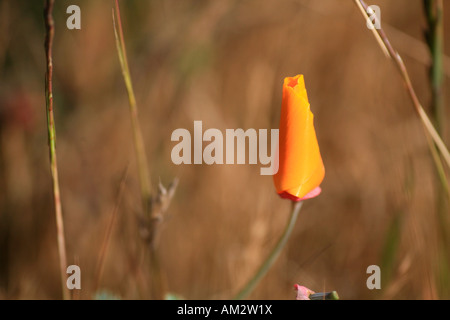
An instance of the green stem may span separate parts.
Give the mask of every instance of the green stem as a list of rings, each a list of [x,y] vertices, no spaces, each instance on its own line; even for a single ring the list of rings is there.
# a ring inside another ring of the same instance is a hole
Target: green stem
[[[432,58],[432,62],[429,75],[432,94],[431,108],[434,122],[439,135],[444,136],[445,112],[443,96],[444,75],[443,70],[444,41],[443,20],[443,0],[424,0],[424,9],[428,28],[426,32],[426,38]],[[449,189],[436,182],[436,203],[437,213],[440,229],[440,239],[443,245],[437,261],[438,267],[439,268],[437,281],[441,295],[449,294],[448,285],[449,284],[448,265],[450,258],[448,251],[448,205],[449,207],[448,199],[450,199]],[[437,177],[442,182],[443,177],[446,177],[445,169],[437,167]],[[434,158],[440,157],[439,150],[435,150]]]
[[[444,78],[443,69],[443,46],[444,42],[443,23],[443,0],[424,0],[424,9],[428,27],[426,34],[426,38],[432,58],[432,62],[429,75],[432,94],[431,110],[436,129],[439,135],[443,137],[444,135],[445,112],[444,108],[443,91]],[[449,193],[448,186],[442,184],[442,180],[446,180],[446,174],[443,167],[436,166],[438,177],[443,187],[438,186],[438,206],[441,212],[446,209],[441,207],[445,205],[445,200]],[[440,152],[435,149],[434,159],[439,158]]]
[[[128,63],[122,25],[118,0],[116,0],[115,4],[117,20],[117,29],[116,26],[116,22],[114,18],[114,13],[113,11],[114,33],[115,31],[116,44],[123,76],[128,94],[129,104],[129,108],[131,119],[133,133],[133,137],[137,161],[137,165],[139,173],[139,177],[143,210],[144,215],[150,215],[151,190],[150,179],[142,132],[138,118],[138,110]]]
[[[330,292],[314,293],[309,296],[310,300],[340,300],[338,293],[336,291],[332,291]]]
[[[432,91],[432,111],[436,129],[442,137],[443,132],[444,118],[445,120],[443,97],[442,92],[444,75],[443,74],[443,45],[444,41],[443,34],[444,36],[443,27],[443,0],[424,0],[424,6],[428,27],[426,35],[427,41],[432,58],[432,64],[430,70],[430,80]]]
[[[138,117],[138,112],[136,100],[133,88],[132,80],[129,68],[124,38],[119,5],[118,0],[115,0],[115,14],[112,15],[117,49],[123,76],[128,95],[129,103],[129,108],[131,119],[137,164],[139,175],[143,214],[151,221],[155,220],[151,207],[152,201],[152,192],[149,172],[142,133]],[[151,258],[151,263],[150,267],[152,276],[151,292],[153,299],[164,299],[166,290],[164,273],[157,255],[157,250],[152,240],[150,250]],[[117,26],[116,21],[115,16],[117,19]]]
[[[266,274],[274,263],[280,254],[282,250],[286,244],[295,225],[297,219],[301,208],[303,204],[303,200],[299,202],[293,202],[291,214],[288,223],[285,228],[283,233],[273,249],[269,255],[263,263],[255,274],[245,286],[234,298],[236,300],[240,300],[244,299],[253,291],[256,286],[260,281]]]

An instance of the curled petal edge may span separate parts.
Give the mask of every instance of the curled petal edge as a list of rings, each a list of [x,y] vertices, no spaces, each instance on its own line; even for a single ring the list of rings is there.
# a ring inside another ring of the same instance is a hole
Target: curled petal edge
[[[297,202],[309,199],[316,197],[320,194],[322,190],[320,187],[317,187],[315,188],[303,197],[300,198],[293,195],[285,191],[280,193],[279,194],[280,197],[284,199],[287,199]]]

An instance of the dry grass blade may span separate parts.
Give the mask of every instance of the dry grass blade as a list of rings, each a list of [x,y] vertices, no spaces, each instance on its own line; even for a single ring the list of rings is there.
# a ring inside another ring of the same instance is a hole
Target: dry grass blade
[[[389,51],[383,41],[383,40],[378,33],[376,28],[375,27],[371,29],[371,30],[375,37],[380,47],[387,58],[391,57],[390,56]],[[363,16],[367,17],[367,14],[364,7],[363,6],[359,1],[355,0],[355,2],[363,15]],[[370,14],[373,14],[373,10],[369,8],[366,8],[369,10]],[[375,21],[376,24],[379,21]],[[375,19],[377,19],[376,16]]]
[[[125,43],[124,44],[123,30],[120,15],[120,11],[118,1],[116,0],[115,3],[115,13],[114,8],[112,14],[117,50],[128,95],[129,101],[129,107],[132,125],[134,143],[139,173],[139,177],[142,201],[143,205],[143,213],[147,215],[149,214],[151,195],[151,187],[147,162],[141,128],[139,123],[137,106],[127,59]],[[117,16],[117,23],[115,17],[115,16]]]
[[[426,113],[421,104],[412,85],[410,78],[405,65],[400,55],[392,46],[382,28],[373,29],[377,39],[381,39],[382,42],[378,41],[384,53],[387,49],[389,56],[393,61],[399,70],[415,109],[424,127],[426,134],[430,136],[441,154],[448,167],[450,168],[450,154],[445,144]],[[361,11],[365,18],[370,18],[367,14],[368,7],[363,0],[354,0],[355,3]],[[448,189],[448,183],[446,177],[441,177],[441,181],[445,181],[447,191]],[[434,160],[440,162],[440,158],[433,157]],[[430,150],[435,146],[429,143]],[[438,169],[441,166],[437,163],[435,163]]]
[[[120,183],[118,193],[116,199],[116,203],[112,212],[110,219],[100,251],[97,266],[96,277],[94,291],[95,292],[97,291],[103,272],[104,262],[106,254],[111,237],[114,224],[116,220],[118,210],[122,198],[126,180],[128,176],[128,165],[124,173]]]
[[[54,22],[52,12],[53,10],[54,0],[45,0],[44,16],[46,33],[45,38],[45,46],[47,66],[45,86],[46,96],[47,127],[48,131],[49,154],[51,170],[53,193],[57,231],[57,242],[58,248],[63,298],[66,300],[70,299],[70,295],[65,281],[67,262],[65,244],[64,227],[60,195],[57,160],[56,155],[56,134],[53,107],[53,90],[52,86],[53,74],[53,68],[52,53],[54,33]]]
[[[139,215],[141,231],[141,236],[149,248],[151,261],[150,270],[153,277],[151,292],[153,298],[160,299],[165,299],[166,285],[164,271],[160,265],[156,245],[156,240],[160,224],[174,194],[178,183],[177,179],[174,180],[167,190],[160,184],[159,188],[155,195],[152,195],[149,173],[142,134],[138,119],[137,106],[129,69],[120,14],[120,10],[118,0],[115,0],[115,8],[112,12],[113,24],[117,50],[128,95],[133,134],[140,184],[142,203],[142,215]]]

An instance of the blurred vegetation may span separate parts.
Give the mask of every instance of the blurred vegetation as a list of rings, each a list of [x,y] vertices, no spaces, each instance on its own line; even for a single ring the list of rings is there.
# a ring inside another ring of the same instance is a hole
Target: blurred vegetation
[[[278,127],[283,77],[304,73],[326,172],[322,195],[305,203],[285,252],[249,298],[258,299],[295,299],[294,283],[322,292],[337,290],[341,299],[449,299],[450,275],[446,237],[450,226],[448,211],[443,219],[437,214],[435,172],[422,128],[394,66],[383,55],[352,1],[332,0],[229,0],[213,1],[191,0],[121,0],[122,17],[128,56],[153,185],[169,183],[176,176],[180,180],[158,243],[170,293],[187,299],[230,298],[244,285],[274,244],[288,219],[289,203],[276,196],[271,177],[259,175],[258,165],[174,165],[170,160],[172,131],[178,128],[193,129],[193,120],[202,120],[205,128],[274,128]],[[113,1],[57,0],[55,5],[54,86],[58,162],[69,264],[78,264],[82,271],[82,289],[77,294],[80,299],[147,299],[151,285],[148,256],[143,253],[136,217],[141,204],[127,99],[116,51],[111,13]],[[46,132],[44,83],[45,64],[42,1],[0,0],[0,299],[59,299],[61,295]],[[405,62],[420,100],[426,108],[433,98],[429,84],[430,56],[424,36],[426,21],[421,0],[380,1],[383,27]],[[96,292],[96,268],[101,245],[116,202],[118,186],[128,165],[129,173],[105,261],[103,276]],[[82,30],[67,30],[65,9],[73,3],[81,6]],[[366,286],[368,265],[381,265],[383,289],[370,291]],[[449,101],[449,67],[450,41],[444,42],[444,101]],[[450,11],[444,7],[444,34],[450,33]],[[446,112],[445,127],[450,128],[450,112]],[[448,128],[442,134],[448,146]]]

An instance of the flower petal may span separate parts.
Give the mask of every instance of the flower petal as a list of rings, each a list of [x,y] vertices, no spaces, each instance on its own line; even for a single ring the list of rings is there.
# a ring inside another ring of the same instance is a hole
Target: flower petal
[[[306,287],[295,284],[294,287],[297,292],[296,300],[310,300],[309,296],[312,294],[316,293],[310,289]]]
[[[283,197],[296,201],[312,198],[320,194],[320,188],[317,189],[323,180],[325,171],[320,152],[313,121],[314,117],[310,109],[303,76],[299,75],[292,77],[285,78],[284,82],[279,134],[279,170],[274,176],[274,181],[277,192]]]

